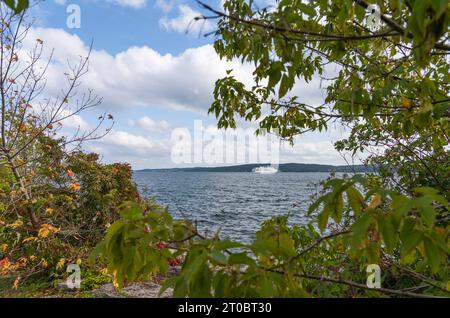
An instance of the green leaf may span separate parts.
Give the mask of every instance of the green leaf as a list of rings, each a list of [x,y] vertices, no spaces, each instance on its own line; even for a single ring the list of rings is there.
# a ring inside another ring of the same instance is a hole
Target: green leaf
[[[172,277],[167,279],[166,279],[161,286],[160,290],[158,294],[160,296],[169,288],[173,288],[176,286],[177,282],[179,282],[181,278],[179,277]]]
[[[333,218],[336,223],[340,223],[342,219],[344,209],[343,196],[342,192],[339,192],[335,194],[333,202],[331,204],[333,208]]]
[[[449,235],[447,234],[443,236],[439,235],[437,231],[431,231],[433,232],[429,233],[430,238],[434,241],[435,244],[443,253],[450,254],[450,247],[447,243],[446,241],[446,237]],[[447,233],[445,232],[447,231],[443,230],[444,233]]]
[[[228,264],[231,265],[251,265],[251,266],[255,265],[255,261],[245,253],[243,252],[241,253],[235,253],[230,255],[228,259]]]
[[[400,222],[403,217],[413,208],[413,200],[402,195],[398,195],[394,196],[391,203],[391,207],[394,212],[393,216],[396,222]]]
[[[356,216],[360,215],[364,202],[364,198],[360,192],[352,186],[350,186],[346,191],[347,196],[349,204],[353,211],[355,215]]]
[[[16,13],[21,13],[21,12],[29,7],[29,0],[18,0],[16,9]]]
[[[13,0],[2,0],[6,5],[12,9],[15,9],[15,1]]]
[[[132,221],[138,220],[143,218],[143,215],[141,210],[138,204],[133,203],[129,203],[121,212],[120,215],[122,218],[127,220]]]
[[[202,267],[207,266],[206,262],[208,258],[208,254],[199,254],[192,260],[189,263],[187,262],[183,265],[187,266],[182,269],[185,273],[185,278],[186,276],[189,280],[192,279],[193,274],[201,270]],[[190,253],[190,256],[192,256],[192,253]]]
[[[310,3],[309,5],[303,3],[299,3],[299,7],[303,13],[304,13],[312,17],[316,16],[317,13],[312,5],[314,3]]]
[[[230,278],[227,274],[222,271],[220,271],[214,276],[212,284],[214,291],[214,297],[220,298],[224,298],[227,297],[229,291],[228,288],[230,282],[231,282]]]
[[[392,252],[394,249],[396,245],[398,236],[395,228],[392,223],[391,217],[388,215],[381,215],[378,219],[378,223],[381,234],[387,250],[388,252]]]
[[[422,233],[416,229],[416,220],[411,217],[407,217],[403,222],[402,227],[400,231],[400,238],[402,242],[400,250],[402,258],[410,254],[411,251],[419,245],[422,239]]]
[[[90,254],[88,260],[90,266],[94,266],[95,264],[96,259],[99,257],[104,250],[105,248],[105,242],[103,241],[99,243],[98,243]]]
[[[283,63],[280,61],[274,61],[276,62],[272,62],[271,66],[267,72],[269,77],[268,86],[266,86],[270,89],[271,89],[280,81],[282,73],[282,71],[284,68]]]
[[[352,238],[353,244],[355,247],[359,247],[363,241],[364,239],[365,241],[367,231],[370,225],[373,220],[373,214],[368,212],[362,214],[355,222],[352,227],[352,231],[353,235]]]
[[[449,202],[442,196],[439,193],[436,189],[428,187],[420,187],[414,189],[414,192],[430,197],[431,200],[438,202],[443,206],[447,208],[449,207]]]
[[[210,258],[214,261],[222,265],[223,265],[227,264],[227,256],[221,252],[217,250],[213,250],[210,254]]]
[[[328,221],[331,211],[330,207],[327,205],[326,205],[323,210],[318,216],[318,226],[321,232],[323,232],[325,229],[328,223]]]
[[[317,199],[314,203],[309,206],[308,211],[308,215],[309,215],[318,209],[320,205],[321,204],[325,201],[330,197],[330,193],[327,194],[322,196]]]
[[[266,298],[273,297],[275,290],[273,283],[273,282],[267,275],[263,275],[260,280],[259,282],[260,286],[260,289],[259,287],[261,297]]]
[[[425,224],[431,227],[432,226],[434,225],[436,217],[436,212],[433,206],[433,200],[428,196],[424,196],[417,198],[414,202],[416,207],[419,211]]]
[[[288,75],[284,74],[281,81],[279,89],[279,98],[280,98],[284,97],[292,86],[292,82],[293,82]]]
[[[29,0],[18,0],[16,6],[16,1],[12,0],[2,0],[5,4],[13,10],[14,10],[15,14],[18,14],[29,7]]]
[[[219,250],[225,250],[235,248],[241,248],[246,246],[246,245],[241,243],[227,240],[223,241],[220,241],[214,245],[214,249]]]
[[[189,296],[194,298],[198,298],[211,297],[212,274],[211,270],[206,262],[204,262],[203,265],[198,268],[199,269],[192,272],[188,284],[189,288]]]
[[[439,271],[439,267],[441,260],[439,251],[437,247],[431,239],[427,237],[424,237],[424,242],[425,254],[428,262],[432,269],[433,273],[437,273]]]

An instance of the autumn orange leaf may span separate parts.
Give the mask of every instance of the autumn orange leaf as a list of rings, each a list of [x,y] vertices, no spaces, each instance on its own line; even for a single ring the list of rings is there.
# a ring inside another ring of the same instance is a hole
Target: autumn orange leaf
[[[16,290],[18,289],[21,278],[20,276],[16,278],[13,284],[13,287],[11,287],[15,290]]]
[[[22,241],[22,243],[33,242],[38,240],[38,238],[36,237],[29,237],[25,239]]]
[[[49,208],[48,207],[45,211],[46,214],[53,214],[54,210],[55,209]]]
[[[70,189],[74,191],[79,191],[81,187],[81,185],[77,182],[73,183],[72,182],[69,186],[69,190]]]
[[[56,269],[58,270],[62,269],[65,264],[66,260],[63,258],[61,258],[56,265]]]
[[[5,259],[1,259],[0,262],[0,269],[5,269],[9,268],[9,267],[11,264],[8,258],[3,258]]]
[[[46,268],[48,267],[48,263],[45,259],[41,259],[40,265],[42,268]]]
[[[374,209],[380,205],[382,201],[382,199],[380,195],[379,194],[375,194],[368,206],[369,209]]]
[[[22,220],[18,220],[13,223],[8,226],[13,229],[21,228],[19,227],[23,226],[23,222]]]
[[[56,233],[60,230],[51,225],[47,224],[43,224],[40,229],[38,233],[38,236],[42,238],[46,238],[51,233]]]

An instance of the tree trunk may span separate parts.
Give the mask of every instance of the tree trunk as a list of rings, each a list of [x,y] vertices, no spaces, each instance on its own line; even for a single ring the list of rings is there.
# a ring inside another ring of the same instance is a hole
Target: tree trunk
[[[11,159],[11,158],[8,157],[8,162],[14,175],[16,180],[19,184],[21,190],[24,194],[27,201],[31,201],[31,197],[19,172],[17,168],[13,163]],[[39,219],[32,209],[28,209],[27,208],[30,219],[32,225],[35,230],[39,230],[40,228],[40,221]]]

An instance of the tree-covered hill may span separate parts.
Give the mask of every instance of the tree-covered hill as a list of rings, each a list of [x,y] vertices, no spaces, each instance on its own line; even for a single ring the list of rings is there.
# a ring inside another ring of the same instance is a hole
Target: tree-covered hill
[[[375,168],[362,165],[348,166],[340,166],[316,164],[288,163],[284,164],[279,164],[279,172],[356,172],[354,173],[372,172],[376,170]],[[212,167],[203,167],[185,168],[163,169],[147,169],[139,170],[136,172],[164,171],[177,172],[252,172],[253,169],[261,166],[270,165],[268,164],[245,164],[243,165]]]

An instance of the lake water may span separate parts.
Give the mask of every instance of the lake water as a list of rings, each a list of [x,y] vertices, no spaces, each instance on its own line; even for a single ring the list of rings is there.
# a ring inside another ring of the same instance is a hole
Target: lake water
[[[319,182],[329,177],[329,173],[280,173],[269,175],[261,175],[253,173],[220,173],[198,172],[168,172],[152,171],[150,172],[135,172],[134,179],[143,195],[149,197],[155,197],[160,204],[168,206],[171,213],[175,218],[182,218],[197,222],[199,230],[204,233],[206,229],[210,235],[220,227],[221,231],[220,237],[248,242],[254,238],[254,234],[262,222],[270,217],[289,214],[291,223],[308,223],[306,212],[309,205],[312,201],[311,196],[317,193]]]

